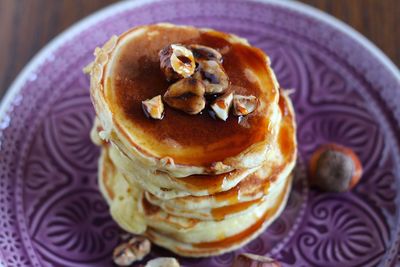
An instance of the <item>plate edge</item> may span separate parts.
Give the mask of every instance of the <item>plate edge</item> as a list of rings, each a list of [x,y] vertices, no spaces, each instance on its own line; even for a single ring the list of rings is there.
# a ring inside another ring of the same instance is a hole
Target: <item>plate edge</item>
[[[0,124],[3,119],[6,112],[13,100],[27,80],[30,73],[46,59],[46,55],[50,54],[58,48],[64,42],[77,34],[84,29],[93,25],[99,21],[128,8],[132,8],[160,1],[161,0],[137,0],[135,1],[128,1],[116,3],[109,5],[76,22],[55,37],[41,49],[34,56],[25,66],[17,76],[8,88],[0,103]],[[315,18],[324,22],[345,34],[363,46],[385,66],[400,83],[400,74],[399,70],[394,63],[390,60],[386,54],[373,43],[355,29],[338,19],[316,8],[310,6],[306,4],[295,1],[267,0],[247,0],[250,2],[255,2],[275,5],[284,7]]]

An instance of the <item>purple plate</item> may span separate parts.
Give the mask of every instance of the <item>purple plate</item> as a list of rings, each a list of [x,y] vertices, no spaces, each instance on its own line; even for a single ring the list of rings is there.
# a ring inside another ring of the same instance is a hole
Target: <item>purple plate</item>
[[[349,146],[360,156],[365,170],[362,180],[350,193],[332,194],[309,191],[306,183],[304,165],[299,164],[295,186],[286,209],[280,218],[261,236],[240,250],[216,257],[201,259],[178,258],[184,266],[230,266],[236,254],[244,251],[276,257],[287,266],[392,266],[399,266],[400,215],[400,103],[400,81],[398,69],[376,48],[364,38],[342,23],[318,11],[298,3],[282,1],[261,1],[176,0],[172,1],[138,1],[117,3],[87,18],[56,38],[33,59],[12,85],[0,108],[0,266],[18,267],[29,266],[112,266],[111,253],[120,239],[121,231],[112,221],[108,213],[108,208],[97,190],[96,177],[98,150],[89,140],[89,132],[94,114],[88,93],[89,81],[80,70],[93,59],[92,52],[95,47],[102,44],[113,34],[118,34],[133,26],[158,22],[168,22],[206,27],[234,33],[249,39],[250,43],[265,50],[272,57],[272,64],[283,87],[297,89],[293,97],[297,114],[300,155],[305,163],[313,150],[321,143],[336,142]],[[173,254],[161,248],[155,248],[146,260],[152,257]]]

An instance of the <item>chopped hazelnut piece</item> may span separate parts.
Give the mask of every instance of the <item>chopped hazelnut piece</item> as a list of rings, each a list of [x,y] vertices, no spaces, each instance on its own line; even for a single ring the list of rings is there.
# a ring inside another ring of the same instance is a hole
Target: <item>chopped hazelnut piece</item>
[[[174,258],[170,257],[161,257],[148,261],[145,267],[180,267],[180,265],[178,261]]]
[[[119,266],[128,266],[132,264],[135,261],[136,257],[131,249],[127,243],[123,243],[114,249],[113,256],[113,262]]]
[[[281,267],[282,265],[277,261],[271,258],[264,256],[248,253],[244,253],[239,255],[235,258],[233,265],[231,266],[234,267]]]
[[[130,266],[133,262],[142,260],[150,251],[151,247],[151,244],[149,240],[141,236],[137,236],[130,239],[129,242],[123,243],[114,249],[113,255],[113,259],[115,263],[119,266]]]
[[[161,161],[162,166],[175,166],[174,159],[170,157],[165,157],[161,158],[160,163]]]
[[[193,76],[198,79],[203,81],[205,85],[205,94],[219,94],[225,92],[229,84],[229,80],[227,75],[221,64],[216,61],[211,60],[199,61],[199,65],[198,70]]]
[[[196,79],[192,78],[185,78],[173,84],[169,87],[167,91],[164,95],[164,101],[171,107],[185,112],[189,114],[198,114],[204,109],[205,105],[205,100],[204,96],[205,88],[204,83]]]
[[[156,119],[160,120],[163,118],[164,114],[164,106],[162,100],[161,95],[160,95],[153,97],[153,98],[142,101],[142,107],[146,115],[154,119]]]
[[[212,60],[222,63],[222,55],[216,50],[210,47],[201,45],[192,44],[187,47],[192,51],[195,59],[200,61],[203,60]]]
[[[134,236],[136,237],[132,237],[128,242],[129,245],[132,251],[134,252],[138,259],[139,260],[143,259],[150,251],[151,249],[151,245],[150,241],[146,238],[142,236]]]
[[[177,44],[171,44],[163,49],[159,52],[160,62],[160,67],[168,81],[174,81],[183,78],[187,78],[191,76],[195,71],[196,67],[193,54],[191,50],[187,49],[185,46]]]
[[[349,190],[355,186],[360,180],[362,173],[362,166],[360,161],[356,154],[349,148],[336,144],[325,144],[317,149],[313,154],[310,161],[310,170],[311,174],[310,181],[311,185],[315,186],[325,191],[332,192],[344,192]]]
[[[231,108],[233,99],[233,93],[227,93],[229,94],[225,94],[217,98],[211,106],[212,109],[215,113],[217,117],[224,121],[226,121],[228,117],[230,108]]]
[[[239,116],[243,116],[247,115],[251,113],[257,108],[258,102],[257,98],[254,96],[250,96],[234,95],[233,99],[234,113],[235,115]]]

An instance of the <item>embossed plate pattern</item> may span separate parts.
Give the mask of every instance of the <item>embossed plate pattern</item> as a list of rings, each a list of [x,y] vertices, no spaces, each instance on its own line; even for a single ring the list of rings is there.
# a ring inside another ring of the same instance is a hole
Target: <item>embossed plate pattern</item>
[[[105,42],[110,35],[120,33],[133,26],[163,21],[213,28],[234,33],[249,39],[250,43],[263,49],[271,56],[273,66],[283,87],[296,89],[293,99],[297,114],[300,155],[304,163],[317,145],[327,142],[338,142],[354,149],[361,158],[365,171],[362,181],[350,194],[323,194],[307,189],[304,166],[300,162],[294,188],[284,214],[261,236],[240,250],[216,257],[201,259],[178,258],[184,266],[230,266],[235,255],[243,251],[271,255],[281,260],[287,266],[399,266],[400,155],[399,150],[400,122],[400,91],[398,70],[385,56],[362,37],[341,23],[317,11],[297,3],[282,1],[267,1],[170,0],[123,2],[110,7],[77,24],[46,47],[26,68],[13,85],[0,108],[0,266],[112,266],[111,251],[119,241],[121,232],[108,215],[107,207],[97,189],[96,176],[98,149],[90,143],[88,134],[94,114],[88,94],[89,81],[80,71],[91,59],[93,48]],[[172,254],[160,248],[155,248],[148,258]]]

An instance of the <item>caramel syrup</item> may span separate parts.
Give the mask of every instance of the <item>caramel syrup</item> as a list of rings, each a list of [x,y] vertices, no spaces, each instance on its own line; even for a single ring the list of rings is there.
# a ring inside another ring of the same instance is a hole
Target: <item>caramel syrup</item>
[[[164,95],[170,84],[166,80],[160,68],[158,53],[163,47],[171,43],[200,44],[215,48],[223,52],[223,66],[230,80],[229,90],[244,95],[253,95],[267,103],[274,101],[276,94],[269,70],[266,65],[266,58],[261,50],[238,43],[230,43],[223,38],[224,34],[202,32],[193,28],[163,28],[156,25],[149,26],[149,30],[159,30],[160,34],[152,37],[151,42],[145,34],[137,37],[134,41],[126,43],[119,52],[111,77],[112,93],[107,93],[111,110],[120,110],[124,120],[129,122],[132,131],[137,130],[146,136],[145,140],[138,140],[139,144],[155,156],[160,157],[171,156],[178,164],[189,164],[199,166],[209,166],[214,163],[239,154],[253,144],[264,140],[269,133],[267,129],[269,121],[265,111],[256,111],[246,117],[247,122],[245,127],[239,124],[236,116],[230,115],[226,122],[212,118],[206,110],[197,115],[189,115],[181,111],[175,110],[165,104],[165,116],[163,120],[157,121],[151,120],[144,116],[140,102],[158,95]],[[245,69],[251,69],[260,79],[260,83],[249,80],[245,73]],[[267,89],[262,91],[260,84]]]
[[[231,174],[232,173],[225,173],[211,176],[207,175],[194,175],[188,176],[184,178],[179,178],[179,181],[181,181],[190,187],[199,190],[206,190],[211,194],[218,192],[222,189],[222,185]]]
[[[194,243],[192,247],[203,248],[220,248],[229,247],[235,244],[240,242],[253,234],[259,229],[261,228],[265,221],[274,216],[280,207],[287,193],[290,182],[290,179],[288,179],[283,190],[277,199],[275,205],[267,210],[255,223],[248,228],[241,232],[232,236],[221,239],[221,240],[209,242]]]
[[[286,101],[281,95],[278,104],[280,108],[283,117],[282,122],[278,136],[278,141],[279,147],[284,158],[285,162],[290,161],[294,154],[295,154],[296,147],[295,143],[293,135],[294,135],[294,128],[292,124],[294,118],[290,113]]]
[[[241,212],[256,204],[262,203],[262,199],[257,199],[255,200],[250,201],[234,204],[234,205],[219,207],[221,208],[213,208],[211,212],[213,217],[216,221],[220,221],[222,220],[228,215]]]
[[[239,199],[241,192],[241,188],[240,183],[231,189],[230,190],[218,193],[211,196],[214,199],[218,202],[226,201],[231,204],[237,203]]]
[[[154,205],[147,200],[146,197],[143,196],[142,198],[142,202],[143,208],[144,211],[147,216],[150,216],[159,212],[161,208],[155,205]]]

